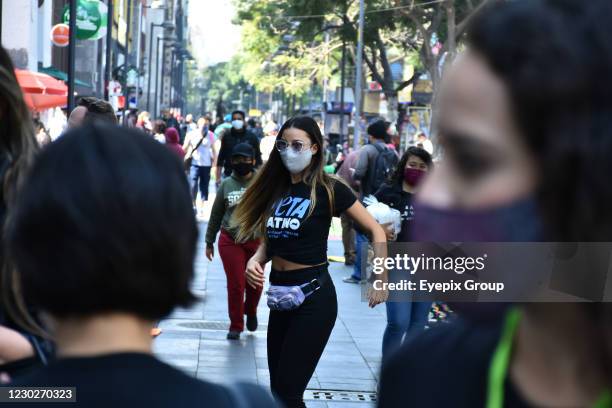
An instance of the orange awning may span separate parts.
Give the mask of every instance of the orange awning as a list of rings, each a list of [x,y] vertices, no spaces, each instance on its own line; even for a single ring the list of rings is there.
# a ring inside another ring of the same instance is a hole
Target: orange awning
[[[15,69],[15,72],[19,83],[24,92],[25,93],[53,95],[66,95],[68,90],[65,83],[45,74],[31,71]]]
[[[29,108],[33,110],[42,110],[57,107],[65,106],[67,102],[68,89],[65,83],[50,76],[42,73],[16,69],[15,71],[17,79],[23,92],[25,101]]]
[[[39,111],[56,107],[65,107],[67,104],[67,95],[52,95],[36,94],[24,93],[24,99],[27,105],[31,110],[35,110]]]

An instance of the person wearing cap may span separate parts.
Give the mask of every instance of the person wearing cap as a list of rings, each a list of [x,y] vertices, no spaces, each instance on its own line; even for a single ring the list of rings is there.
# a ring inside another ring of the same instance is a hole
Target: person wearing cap
[[[255,331],[258,325],[256,313],[257,307],[262,291],[261,287],[256,289],[246,284],[245,270],[247,262],[255,253],[259,246],[259,240],[255,238],[242,242],[236,242],[235,233],[230,226],[230,221],[233,211],[254,175],[255,157],[255,151],[249,143],[240,143],[234,146],[230,159],[233,171],[230,177],[224,179],[219,186],[212,208],[205,239],[206,243],[206,256],[210,261],[214,256],[214,244],[217,233],[220,229],[218,248],[227,278],[228,306],[230,321],[230,326],[227,338],[231,340],[237,340],[244,329],[244,315],[247,315],[246,326],[249,331]]]

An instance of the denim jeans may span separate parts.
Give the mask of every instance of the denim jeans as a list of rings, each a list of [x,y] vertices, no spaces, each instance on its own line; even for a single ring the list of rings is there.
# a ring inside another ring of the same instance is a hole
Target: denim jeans
[[[355,257],[354,270],[351,276],[357,280],[367,279],[367,276],[362,276],[362,267],[363,257],[367,257],[367,246],[368,240],[366,236],[356,231],[355,234]]]
[[[204,201],[208,201],[208,196],[211,170],[211,166],[202,166],[192,165],[190,171],[189,179],[192,196],[194,201],[197,196],[198,188],[199,190],[201,199]]]
[[[384,333],[382,346],[383,360],[394,351],[402,344],[402,340],[407,341],[422,331],[427,323],[428,316],[431,306],[431,302],[391,301],[385,302],[387,314],[387,325]]]

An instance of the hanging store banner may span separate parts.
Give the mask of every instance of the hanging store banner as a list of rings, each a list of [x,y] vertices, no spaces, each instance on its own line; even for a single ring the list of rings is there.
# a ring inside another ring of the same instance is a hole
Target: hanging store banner
[[[103,37],[102,31],[106,32],[107,11],[106,4],[102,8],[102,3],[98,0],[77,0],[77,19],[76,23],[77,27],[76,38],[80,40],[96,40]],[[63,21],[65,24],[69,24],[70,16],[69,5],[65,5],[63,13]],[[106,8],[105,12],[102,11]]]

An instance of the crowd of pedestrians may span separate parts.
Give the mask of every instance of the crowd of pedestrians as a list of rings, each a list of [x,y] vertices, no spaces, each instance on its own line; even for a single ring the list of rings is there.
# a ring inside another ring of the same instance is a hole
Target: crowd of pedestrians
[[[157,121],[146,112],[132,112],[130,121],[119,120],[109,103],[95,98],[80,98],[63,135],[51,143],[26,108],[8,53],[0,47],[0,180],[1,265],[0,274],[0,384],[33,387],[69,386],[77,388],[80,407],[195,407],[204,403],[216,407],[305,407],[303,395],[329,339],[337,317],[336,289],[328,270],[327,242],[333,217],[341,217],[345,264],[355,266],[345,284],[361,284],[371,255],[385,258],[389,242],[609,242],[612,234],[612,166],[611,83],[601,76],[612,71],[612,3],[606,0],[519,0],[486,6],[468,26],[466,48],[445,73],[437,100],[437,140],[444,153],[434,164],[432,146],[425,136],[400,153],[392,124],[380,118],[367,126],[368,142],[358,150],[333,153],[318,123],[309,116],[295,116],[278,127],[273,121],[262,127],[237,110],[214,126],[209,116],[177,118],[167,112]],[[395,294],[370,288],[365,295],[370,308],[385,303],[388,323],[381,343],[383,357],[377,404],[381,407],[612,407],[610,308],[604,303],[453,304],[456,319],[426,330],[431,303],[395,298]],[[267,330],[267,355],[271,393],[254,385],[220,386],[191,377],[153,357],[151,329],[177,307],[188,307],[197,299],[191,290],[198,239],[198,220],[210,195],[211,176],[217,183],[203,248],[209,260],[219,253],[226,274],[229,321],[227,341],[238,341],[245,328],[252,332],[258,328],[257,306],[264,291],[270,311]],[[379,202],[399,212],[399,226],[378,222],[366,207]],[[400,273],[391,268],[378,277],[385,282],[399,282]],[[265,264],[271,264],[269,282],[265,282]]]

